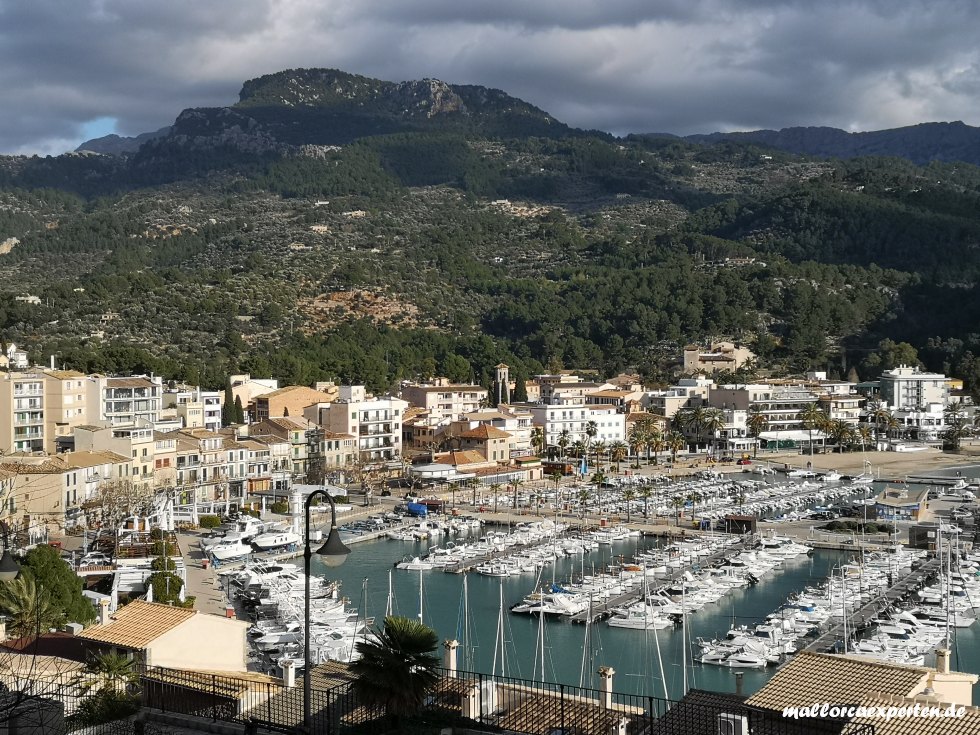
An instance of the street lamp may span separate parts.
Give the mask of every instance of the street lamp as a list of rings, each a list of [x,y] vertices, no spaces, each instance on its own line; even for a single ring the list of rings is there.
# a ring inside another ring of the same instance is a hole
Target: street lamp
[[[311,639],[311,592],[310,588],[312,551],[310,539],[311,521],[311,505],[314,497],[321,496],[327,500],[331,508],[331,528],[326,541],[316,552],[326,567],[338,567],[344,563],[351,551],[341,540],[337,526],[335,501],[325,489],[314,489],[305,501],[305,539],[304,562],[305,577],[304,690],[303,694],[304,714],[304,728],[307,733],[312,733],[312,714],[311,691],[312,670],[310,645]]]
[[[2,534],[4,549],[2,557],[0,557],[0,582],[7,582],[12,581],[17,577],[21,567],[15,561],[10,551],[9,536],[9,525],[4,521],[0,520],[0,530],[2,530]]]

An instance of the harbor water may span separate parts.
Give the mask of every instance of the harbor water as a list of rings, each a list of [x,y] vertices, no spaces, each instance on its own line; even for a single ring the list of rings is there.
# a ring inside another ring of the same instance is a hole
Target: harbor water
[[[727,692],[736,691],[736,670],[692,663],[697,654],[694,639],[723,637],[733,625],[754,625],[776,610],[790,595],[825,581],[835,566],[852,559],[854,552],[817,550],[810,556],[791,558],[752,586],[734,590],[719,601],[688,616],[686,635],[679,625],[656,632],[609,627],[603,621],[590,626],[573,624],[564,619],[544,619],[509,612],[510,606],[520,601],[540,583],[562,583],[595,572],[660,542],[652,538],[632,538],[581,556],[560,558],[539,573],[497,578],[475,574],[449,574],[440,570],[410,571],[393,569],[393,564],[407,557],[423,555],[434,542],[406,542],[383,539],[356,544],[344,567],[328,569],[313,558],[313,573],[342,582],[342,593],[361,614],[381,624],[388,602],[390,577],[394,614],[419,619],[438,633],[440,641],[460,640],[459,669],[598,688],[597,668],[610,665],[616,672],[614,686],[616,691],[677,699],[684,692],[685,667],[688,687]],[[955,629],[953,664],[957,670],[980,673],[980,633],[974,627]],[[764,669],[738,669],[746,695],[760,688],[776,671],[775,665]],[[502,599],[502,636],[499,632]],[[658,647],[664,675],[661,679]],[[683,661],[687,642],[687,666]]]

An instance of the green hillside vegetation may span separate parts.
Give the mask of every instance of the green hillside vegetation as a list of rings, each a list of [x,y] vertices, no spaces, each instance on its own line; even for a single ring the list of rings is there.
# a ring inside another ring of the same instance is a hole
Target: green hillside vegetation
[[[228,373],[245,371],[299,384],[332,378],[382,391],[401,379],[442,375],[489,384],[493,364],[505,360],[520,377],[563,366],[638,370],[652,381],[668,382],[683,344],[724,336],[750,343],[764,366],[780,374],[816,369],[871,378],[898,359],[920,358],[930,367],[961,375],[974,392],[980,391],[978,268],[980,169],[964,164],[914,165],[894,158],[812,161],[734,141],[701,144],[649,135],[620,140],[568,129],[541,111],[496,91],[417,82],[394,85],[347,76],[331,87],[329,76],[284,73],[247,83],[235,108],[183,112],[170,135],[148,142],[135,155],[0,159],[0,242],[17,237],[18,244],[0,258],[0,340],[22,343],[36,356],[83,370],[156,372],[218,388]],[[41,307],[14,300],[24,292],[41,297]],[[389,122],[360,126],[351,114]],[[317,104],[283,105],[301,99],[317,94]]]

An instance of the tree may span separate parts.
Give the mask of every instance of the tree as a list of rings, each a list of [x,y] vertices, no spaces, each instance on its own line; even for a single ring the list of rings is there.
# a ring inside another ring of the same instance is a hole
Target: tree
[[[397,616],[385,617],[383,627],[376,630],[374,638],[359,640],[355,647],[361,657],[349,665],[354,678],[352,686],[360,704],[369,707],[383,707],[392,721],[391,731],[400,732],[400,721],[405,717],[416,713],[439,678],[436,668],[440,662],[435,653],[439,642],[436,632],[419,621]]]
[[[648,439],[647,429],[640,420],[632,424],[627,434],[627,441],[631,453],[635,458],[634,468],[639,466],[639,456],[642,449],[646,446]]]
[[[155,558],[151,564],[152,573],[148,579],[147,586],[152,588],[153,602],[184,607],[193,607],[193,600],[181,602],[180,593],[184,583],[181,577],[175,573],[176,567],[175,563],[169,555],[170,551],[164,543],[164,554]]]
[[[544,450],[545,436],[543,428],[539,426],[534,426],[531,431],[530,440],[533,448],[534,448],[536,455],[540,456]]]
[[[235,396],[234,403],[233,423],[238,424],[245,424],[245,412],[242,403],[241,396]]]
[[[604,441],[600,440],[593,445],[593,450],[597,469],[602,470],[602,459],[608,447]]]
[[[841,452],[853,443],[856,433],[853,427],[847,422],[842,419],[832,420],[829,426],[829,434],[836,444]]]
[[[124,479],[113,480],[104,481],[99,485],[96,501],[100,516],[99,521],[104,527],[113,528],[118,528],[126,517],[144,513],[148,510],[155,493],[149,482],[136,482]]]
[[[129,691],[137,684],[139,678],[132,659],[118,653],[102,653],[90,657],[86,664],[85,670],[76,677],[74,683],[80,691],[88,695],[81,699],[78,709],[71,717],[72,729],[76,726],[90,727],[98,724],[111,722],[125,718],[138,711],[140,704],[139,696]]]
[[[640,490],[638,494],[644,503],[644,518],[648,520],[649,516],[648,508],[649,500],[654,493],[649,485],[644,485]]]
[[[632,502],[636,496],[636,491],[630,487],[627,487],[622,494],[622,500],[626,503],[627,513],[627,523],[631,522],[631,514]]]
[[[598,426],[597,422],[593,420],[586,421],[585,430],[586,440],[584,445],[587,453],[593,441],[598,434]]]
[[[749,431],[750,435],[756,439],[754,450],[754,456],[757,456],[760,435],[769,425],[769,420],[760,405],[754,405],[749,408],[746,424]]]
[[[709,434],[715,439],[719,431],[723,431],[726,426],[723,413],[720,409],[714,408],[707,408],[704,413],[703,426],[702,430],[707,434]]]
[[[564,460],[566,449],[570,442],[570,438],[571,436],[569,430],[563,429],[559,434],[557,444],[560,450],[560,457]]]
[[[686,441],[683,435],[678,432],[670,432],[667,436],[666,440],[667,446],[671,452],[672,463],[676,463],[677,452],[686,446]]]
[[[494,504],[494,512],[496,513],[498,509],[498,499],[499,493],[503,486],[499,483],[494,483],[490,485],[490,490],[493,494]]]
[[[819,428],[825,424],[828,417],[816,402],[812,402],[808,404],[797,414],[797,418],[801,423],[809,432],[809,454],[813,455],[813,430]]]
[[[230,383],[225,387],[224,398],[222,405],[222,426],[228,426],[235,423],[235,398]]]
[[[617,473],[621,471],[620,463],[627,455],[627,445],[621,441],[615,441],[610,446],[610,460],[616,463],[616,471]]]
[[[678,496],[674,496],[671,501],[675,511],[675,525],[679,525],[679,521],[680,511],[684,506],[685,502],[685,498]]]
[[[53,623],[59,626],[71,622],[85,624],[94,620],[96,616],[93,606],[82,594],[83,582],[75,573],[54,547],[47,545],[41,545],[30,550],[24,557],[21,576],[30,576],[42,591],[51,606],[54,617]]]
[[[525,483],[519,478],[514,478],[510,483],[514,489],[514,500],[513,509],[515,513],[518,511],[518,503],[519,495],[518,497],[519,488]]]
[[[59,612],[51,602],[49,594],[38,586],[30,574],[21,573],[15,580],[0,584],[0,609],[7,618],[8,633],[15,637],[35,636],[55,625],[59,618]]]

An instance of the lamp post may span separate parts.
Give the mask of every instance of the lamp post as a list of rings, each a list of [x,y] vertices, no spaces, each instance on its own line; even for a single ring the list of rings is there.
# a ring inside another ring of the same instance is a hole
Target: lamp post
[[[311,641],[311,593],[310,586],[312,553],[310,539],[311,521],[310,517],[312,500],[319,495],[327,500],[331,508],[331,528],[326,541],[316,552],[321,557],[324,564],[329,567],[338,567],[344,563],[351,551],[341,540],[337,526],[335,501],[327,491],[321,488],[310,493],[305,502],[305,538],[304,561],[305,578],[304,661],[304,689],[303,694],[304,716],[304,728],[306,733],[312,733],[312,713],[311,690],[312,669],[310,645]]]
[[[4,550],[2,557],[0,557],[0,582],[6,582],[13,581],[17,576],[20,570],[19,566],[13,558],[10,549],[9,538],[10,530],[6,521],[0,520],[0,530],[2,534]]]

